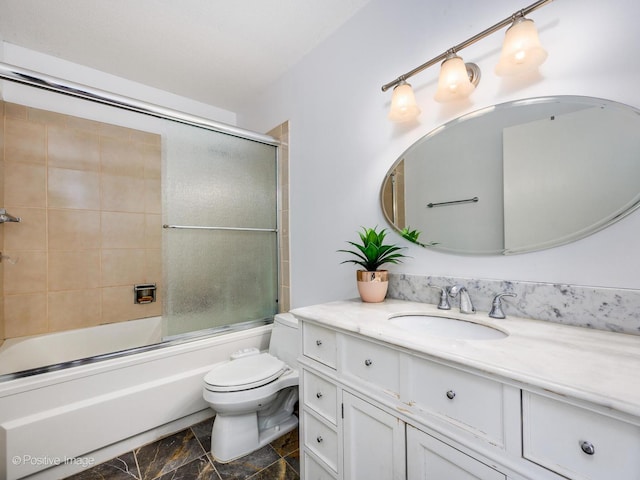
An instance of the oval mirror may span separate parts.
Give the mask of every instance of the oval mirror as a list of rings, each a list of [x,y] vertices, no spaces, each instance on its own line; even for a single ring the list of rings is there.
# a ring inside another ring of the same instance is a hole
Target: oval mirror
[[[431,131],[406,150],[385,176],[381,192],[383,212],[389,223],[406,238],[424,246],[455,254],[490,255],[524,253],[557,246],[580,239],[609,225],[637,208],[640,201],[640,112],[632,107],[602,99],[573,96],[559,96],[521,100],[493,106],[465,115]]]

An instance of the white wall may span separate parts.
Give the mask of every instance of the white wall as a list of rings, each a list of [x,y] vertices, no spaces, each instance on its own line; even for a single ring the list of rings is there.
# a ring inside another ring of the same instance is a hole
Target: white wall
[[[640,107],[640,30],[635,26],[640,15],[640,3],[635,0],[617,0],[613,2],[557,0],[529,16],[535,20],[549,55],[538,81],[505,82],[493,74],[503,35],[499,32],[462,51],[461,56],[480,65],[483,77],[468,106],[447,106],[433,102],[438,71],[434,67],[411,79],[423,112],[418,125],[397,127],[386,120],[391,93],[381,93],[380,86],[531,3],[526,0],[463,0],[435,2],[420,0],[373,0],[350,21],[237,115],[240,126],[263,132],[285,120],[290,120],[290,137],[292,306],[298,306],[356,296],[353,265],[339,265],[345,257],[335,251],[346,246],[345,241],[357,239],[355,231],[361,226],[385,225],[379,204],[379,189],[385,172],[410,144],[437,126],[464,113],[494,104],[525,97],[565,94],[601,97]],[[472,257],[443,254],[410,245],[408,253],[413,257],[391,271],[420,274],[564,283],[621,288],[640,288],[640,249],[636,248],[640,225],[640,211],[604,230],[572,244],[539,252],[508,257]]]

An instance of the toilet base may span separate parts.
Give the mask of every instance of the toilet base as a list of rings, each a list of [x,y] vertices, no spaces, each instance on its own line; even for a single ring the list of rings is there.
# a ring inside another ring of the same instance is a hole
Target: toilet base
[[[214,459],[223,464],[248,454],[266,445],[272,441],[296,428],[298,424],[298,417],[293,414],[295,405],[298,400],[298,386],[290,386],[280,391],[274,401],[265,405],[259,405],[260,410],[239,414],[227,414],[218,412],[213,424],[211,444],[211,453]]]
[[[246,455],[268,444],[277,438],[295,429],[298,425],[298,417],[292,414],[281,422],[275,425],[260,431],[258,425],[257,413],[248,413],[250,414],[226,416],[217,415],[213,424],[211,443],[211,452],[213,459],[221,463],[226,463]]]

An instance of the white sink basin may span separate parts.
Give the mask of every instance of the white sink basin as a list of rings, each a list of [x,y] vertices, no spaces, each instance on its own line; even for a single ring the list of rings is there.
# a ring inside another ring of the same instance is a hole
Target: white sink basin
[[[390,318],[389,322],[394,325],[405,330],[419,334],[429,335],[446,338],[480,340],[499,339],[507,337],[506,333],[488,326],[467,321],[446,317],[430,315],[403,315]]]

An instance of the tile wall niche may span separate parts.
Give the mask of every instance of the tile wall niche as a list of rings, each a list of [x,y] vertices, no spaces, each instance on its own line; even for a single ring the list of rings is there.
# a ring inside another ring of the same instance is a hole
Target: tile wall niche
[[[547,283],[502,280],[472,279],[401,274],[390,274],[388,297],[425,303],[438,304],[439,292],[428,285],[451,286],[458,283],[466,287],[480,315],[490,310],[493,297],[498,293],[507,292],[514,293],[518,296],[504,298],[503,305],[507,317],[510,315],[577,326],[630,334],[640,335],[640,289],[623,289]],[[457,309],[458,299],[451,299],[452,308]]]
[[[0,224],[0,243],[2,250],[0,283],[1,301],[0,339],[51,332],[160,315],[162,303],[160,296],[162,272],[161,253],[161,139],[159,135],[9,103],[3,103],[2,127],[3,151],[0,199],[8,212],[22,219],[21,223]],[[158,301],[147,305],[134,304],[133,285],[141,283],[158,283]]]
[[[289,125],[287,121],[266,133],[282,142],[279,149],[278,168],[278,189],[280,197],[278,214],[279,236],[280,272],[279,291],[279,312],[287,312],[290,308],[290,267],[289,244]]]

